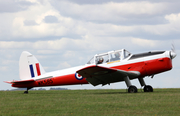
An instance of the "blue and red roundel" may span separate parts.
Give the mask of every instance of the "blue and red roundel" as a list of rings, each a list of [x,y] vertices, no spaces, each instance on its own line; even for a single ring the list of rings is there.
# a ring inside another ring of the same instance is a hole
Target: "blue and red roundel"
[[[82,80],[84,78],[82,76],[77,73],[75,73],[75,78],[78,80]]]

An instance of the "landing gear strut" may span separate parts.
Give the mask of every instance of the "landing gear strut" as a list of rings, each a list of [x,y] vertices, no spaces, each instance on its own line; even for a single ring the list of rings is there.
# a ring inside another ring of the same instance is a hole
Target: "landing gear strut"
[[[127,76],[128,77],[124,77],[124,80],[128,88],[128,92],[131,93],[137,93],[137,87],[131,84],[129,77]]]
[[[148,85],[146,85],[143,78],[138,78],[139,82],[140,82],[141,86],[144,86],[143,90],[145,91],[143,92],[153,92],[153,90],[152,86]],[[153,76],[154,76],[154,75],[153,74]]]
[[[28,94],[28,90],[32,88],[27,88],[27,91],[24,91],[24,94]]]
[[[124,80],[128,88],[128,92],[131,93],[137,93],[138,91],[137,87],[131,84],[130,80],[128,76],[124,77]],[[143,78],[138,78],[139,81],[142,87],[144,86],[143,90],[145,91],[143,92],[153,92],[153,90],[152,86],[148,85],[147,86]]]

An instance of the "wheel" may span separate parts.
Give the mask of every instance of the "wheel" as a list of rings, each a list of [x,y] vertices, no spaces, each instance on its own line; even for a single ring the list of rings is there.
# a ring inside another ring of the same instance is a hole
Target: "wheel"
[[[28,94],[28,91],[24,91],[24,94]]]
[[[148,85],[147,84],[144,88],[144,92],[153,92],[153,90],[152,86]]]
[[[128,90],[129,93],[137,93],[137,87],[132,85],[132,86],[129,87]]]

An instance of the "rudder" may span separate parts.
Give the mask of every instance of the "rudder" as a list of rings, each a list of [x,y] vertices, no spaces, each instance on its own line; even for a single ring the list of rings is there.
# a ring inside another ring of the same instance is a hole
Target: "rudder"
[[[20,57],[19,64],[19,75],[21,80],[31,79],[32,78],[39,76],[43,74],[45,74],[45,72],[43,68],[39,62],[36,58],[35,56],[30,53],[26,51],[23,51]]]

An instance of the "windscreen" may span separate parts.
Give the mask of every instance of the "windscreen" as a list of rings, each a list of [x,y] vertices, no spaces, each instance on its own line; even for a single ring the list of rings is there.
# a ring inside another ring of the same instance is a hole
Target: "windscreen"
[[[97,64],[101,64],[109,62],[109,55],[107,54],[103,55],[101,55],[96,57]]]

